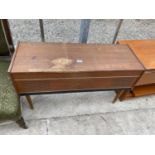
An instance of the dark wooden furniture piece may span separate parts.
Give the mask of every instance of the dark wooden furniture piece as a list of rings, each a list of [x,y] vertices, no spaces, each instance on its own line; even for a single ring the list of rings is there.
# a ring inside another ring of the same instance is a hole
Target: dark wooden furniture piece
[[[113,45],[91,44],[53,43],[35,43],[21,42],[18,46],[11,63],[9,72],[10,72],[15,88],[18,94],[23,95],[28,95],[44,93],[72,92],[81,91],[113,90],[118,90],[118,93],[114,100],[114,101],[123,93],[130,90],[143,72],[143,67],[129,48],[125,45]]]
[[[125,99],[130,98],[147,95],[155,94],[155,40],[122,40],[117,42],[119,43],[117,44],[126,44],[130,47],[141,63],[144,66],[145,70],[141,77],[140,78],[135,84],[134,88],[132,91],[125,94],[124,97],[120,97],[121,100]]]

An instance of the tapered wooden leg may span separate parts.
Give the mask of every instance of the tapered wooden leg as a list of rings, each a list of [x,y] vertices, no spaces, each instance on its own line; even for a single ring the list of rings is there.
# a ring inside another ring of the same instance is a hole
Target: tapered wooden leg
[[[130,92],[131,93],[134,98],[135,96],[135,95],[132,89]]]
[[[113,103],[115,103],[118,98],[124,93],[124,90],[120,90],[118,91],[117,91],[116,95],[112,102]]]
[[[124,91],[119,97],[120,101],[123,101],[124,100],[127,93],[131,92],[131,89],[128,89],[124,90]]]
[[[27,127],[25,122],[22,116],[20,119],[15,122],[21,127],[25,129],[29,128]]]
[[[31,109],[34,109],[31,98],[29,95],[27,95],[25,96],[28,102]]]

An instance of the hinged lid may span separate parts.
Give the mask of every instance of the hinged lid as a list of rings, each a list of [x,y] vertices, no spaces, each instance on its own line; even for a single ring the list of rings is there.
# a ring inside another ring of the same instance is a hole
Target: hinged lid
[[[120,71],[143,70],[142,66],[137,59],[130,49],[125,45],[114,45],[92,44],[86,44],[64,43],[26,43],[24,42],[19,44],[15,55],[12,64],[11,72],[15,73],[28,72],[72,72],[95,71]]]

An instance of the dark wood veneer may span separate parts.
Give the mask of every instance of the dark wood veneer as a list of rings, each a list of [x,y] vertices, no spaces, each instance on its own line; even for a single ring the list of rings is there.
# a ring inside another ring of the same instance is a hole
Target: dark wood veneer
[[[48,92],[69,91],[73,91],[96,90],[127,89],[131,89],[133,85],[142,73],[143,71],[143,67],[129,48],[125,45],[114,45],[92,44],[74,44],[70,43],[66,44],[60,43],[30,43],[24,42],[19,44],[11,63],[9,73],[10,71],[11,76],[18,94],[44,93]]]

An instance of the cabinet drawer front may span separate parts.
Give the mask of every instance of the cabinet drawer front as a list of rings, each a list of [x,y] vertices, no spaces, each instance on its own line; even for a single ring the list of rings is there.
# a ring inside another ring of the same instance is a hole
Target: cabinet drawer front
[[[136,86],[141,85],[151,84],[155,83],[155,71],[145,71],[139,80],[136,84]]]
[[[120,76],[125,77],[140,76],[142,72],[143,71],[95,71],[91,72],[62,72],[48,73],[44,72],[40,73],[35,72],[29,73],[30,72],[26,73],[11,73],[11,75],[13,78],[14,79],[31,79],[33,80],[37,78],[38,79],[55,78],[85,78],[90,77],[94,78],[99,77],[97,78],[101,77],[99,78],[106,77],[122,77]]]
[[[113,89],[126,88],[130,88],[133,84],[136,81],[137,77],[120,77],[118,78],[114,77],[110,77],[108,78],[85,78],[67,79],[57,79],[33,80],[16,80],[14,81],[16,86],[17,91],[19,94],[26,93],[36,93],[47,92],[62,91],[86,90],[109,89]]]

